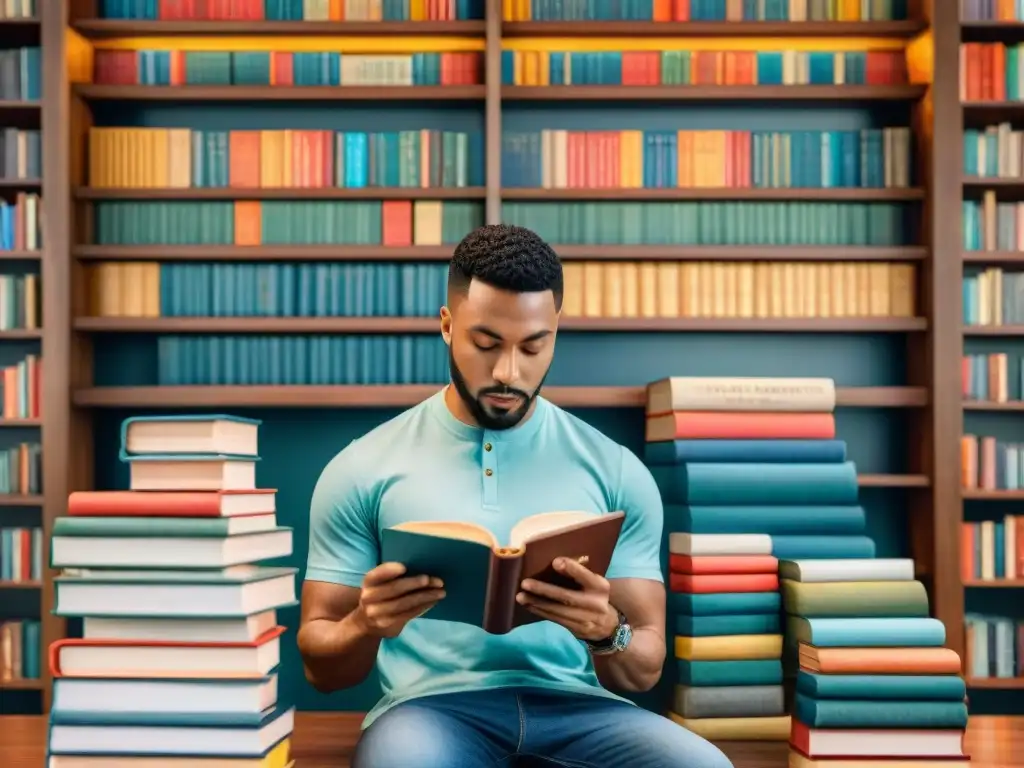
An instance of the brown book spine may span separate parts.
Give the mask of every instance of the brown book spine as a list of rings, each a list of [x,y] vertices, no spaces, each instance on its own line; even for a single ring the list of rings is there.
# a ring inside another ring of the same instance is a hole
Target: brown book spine
[[[521,578],[523,562],[523,549],[500,549],[492,552],[488,580],[487,598],[485,603],[483,628],[488,632],[494,634],[504,634],[510,631],[513,627],[517,604],[515,599]]]

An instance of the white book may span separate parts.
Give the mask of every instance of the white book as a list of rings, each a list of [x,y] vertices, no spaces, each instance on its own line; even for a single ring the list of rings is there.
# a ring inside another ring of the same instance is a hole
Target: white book
[[[126,419],[122,425],[122,455],[157,454],[219,454],[243,456],[258,456],[258,432],[261,421],[234,416],[213,414],[209,415],[183,415],[134,417]]]
[[[670,553],[694,556],[729,555],[763,555],[772,553],[772,543],[770,535],[760,534],[707,534],[671,533],[669,540]]]
[[[876,559],[814,559],[791,561],[784,560],[779,562],[779,576],[783,579],[802,582],[816,582],[907,581],[914,580],[914,561],[908,558]]]
[[[252,641],[277,625],[276,610],[267,610],[247,616],[220,618],[158,618],[106,617],[88,616],[83,618],[82,635],[84,639],[91,639],[178,642],[200,642],[223,643]]]
[[[256,490],[256,460],[222,456],[193,456],[179,455],[175,456],[134,456],[129,458],[130,474],[130,491],[193,491]]]
[[[697,377],[671,377],[648,384],[646,411],[648,415],[669,413],[676,411],[815,412],[833,412],[836,404],[836,391],[833,379],[822,378]]]
[[[278,675],[274,673],[263,677],[243,678],[211,678],[187,680],[152,678],[118,678],[61,677],[53,681],[53,713],[64,714],[104,716],[119,713],[164,714],[212,714],[235,713],[258,714],[275,705],[278,697]]]

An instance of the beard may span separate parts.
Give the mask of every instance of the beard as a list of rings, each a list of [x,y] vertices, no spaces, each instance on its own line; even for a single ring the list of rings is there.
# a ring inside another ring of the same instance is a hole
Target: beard
[[[544,383],[547,372],[532,394],[513,388],[501,385],[484,388],[474,395],[470,390],[454,359],[449,347],[449,358],[450,376],[455,389],[477,423],[482,428],[495,431],[504,430],[517,426],[529,412]],[[490,406],[484,403],[482,398],[488,395],[513,396],[520,398],[520,404],[513,408],[507,409]]]

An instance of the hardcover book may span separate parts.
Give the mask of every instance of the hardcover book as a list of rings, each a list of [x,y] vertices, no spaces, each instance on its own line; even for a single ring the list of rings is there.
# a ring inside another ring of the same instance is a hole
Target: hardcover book
[[[515,628],[541,619],[518,604],[515,598],[524,579],[530,578],[573,589],[580,589],[575,581],[556,572],[552,562],[559,557],[571,558],[585,564],[588,569],[603,576],[607,570],[624,520],[624,513],[550,512],[527,517],[513,527],[507,545],[502,546],[491,531],[472,523],[435,521],[411,521],[382,531],[381,552],[382,562],[401,562],[410,575],[426,574],[443,580],[446,596],[421,618],[473,624],[492,634],[504,634]]]

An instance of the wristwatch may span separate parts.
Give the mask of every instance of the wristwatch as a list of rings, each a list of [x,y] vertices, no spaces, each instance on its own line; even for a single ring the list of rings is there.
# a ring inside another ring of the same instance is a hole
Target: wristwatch
[[[591,655],[608,655],[625,651],[628,647],[632,637],[632,629],[623,613],[616,608],[618,616],[618,625],[610,637],[596,641],[585,641]]]

